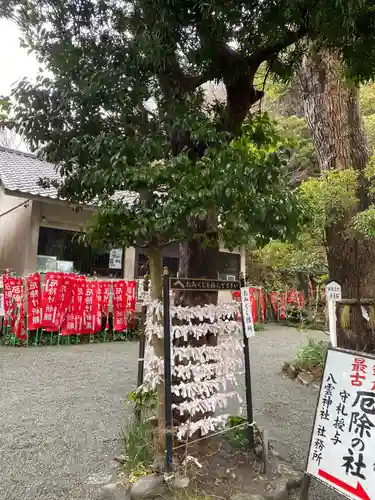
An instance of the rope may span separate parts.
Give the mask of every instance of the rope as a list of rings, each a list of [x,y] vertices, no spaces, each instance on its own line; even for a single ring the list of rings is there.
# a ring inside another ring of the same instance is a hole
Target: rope
[[[193,441],[188,442],[188,445],[191,445],[195,443],[212,437],[218,435],[231,431],[238,428],[245,427],[252,427],[257,426],[255,422],[250,423],[246,422],[243,423],[220,431],[218,431],[214,433],[210,433],[209,435],[202,437]],[[185,442],[184,444],[174,447],[174,449],[177,449],[188,446]]]

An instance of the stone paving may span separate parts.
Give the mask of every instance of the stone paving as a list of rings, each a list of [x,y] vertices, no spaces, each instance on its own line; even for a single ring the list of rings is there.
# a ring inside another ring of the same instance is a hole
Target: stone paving
[[[137,343],[116,343],[22,349],[0,348],[1,383],[0,428],[0,500],[97,500],[100,489],[99,484],[109,478],[113,465],[111,458],[121,450],[120,433],[124,415],[124,397],[135,387],[138,349]],[[251,340],[251,357],[255,420],[269,427],[282,439],[287,440],[294,463],[303,465],[307,451],[318,390],[304,388],[296,382],[281,377],[279,373],[282,361],[292,359],[297,347],[309,335],[290,328],[271,326]],[[313,485],[310,500],[329,500],[338,498],[324,488]],[[323,333],[309,333],[316,338],[327,338]]]
[[[252,384],[254,399],[254,419],[263,425],[270,428],[280,439],[288,444],[293,464],[304,468],[309,445],[318,392],[314,387],[306,388],[298,382],[280,376],[281,364],[285,361],[291,361],[299,345],[310,337],[315,339],[328,341],[328,337],[322,332],[313,331],[301,332],[291,327],[272,326],[261,332],[257,332],[256,337],[251,340],[251,352]],[[324,486],[312,481],[309,500],[335,500],[343,498]]]
[[[136,343],[89,344],[76,346],[30,348],[26,349],[0,348],[0,374],[1,390],[0,421],[0,500],[96,500],[100,488],[96,483],[103,482],[111,472],[111,459],[121,447],[119,439],[124,411],[124,397],[135,388],[138,347]]]

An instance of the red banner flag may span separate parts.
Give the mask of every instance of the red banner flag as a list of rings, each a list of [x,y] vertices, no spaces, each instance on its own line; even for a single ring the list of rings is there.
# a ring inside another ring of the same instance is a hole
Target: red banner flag
[[[17,278],[14,277],[8,274],[4,275],[3,276],[4,302],[4,311],[5,315],[4,320],[4,326],[8,325],[10,318],[10,325],[14,328],[15,316],[15,305],[13,299],[13,295],[12,291],[14,287],[17,283]]]
[[[274,291],[270,293],[270,303],[274,313],[277,317],[279,298],[279,293]]]
[[[58,306],[56,318],[56,322],[58,329],[61,327],[67,315],[69,309],[73,301],[73,293],[75,286],[75,275],[71,274],[67,274],[61,273],[61,284],[58,290]]]
[[[313,297],[314,295],[312,283],[310,279],[309,278],[308,283],[309,297]]]
[[[133,328],[134,326],[135,315],[136,301],[136,281],[127,281],[126,286],[127,304],[126,302],[127,314],[131,313],[130,314],[130,327]]]
[[[77,334],[82,333],[83,329],[84,313],[85,302],[86,290],[86,283],[87,285],[86,278],[83,276],[77,278],[76,283],[76,291],[74,300],[75,322],[75,331]]]
[[[11,329],[17,338],[24,340],[28,339],[27,338],[25,324],[25,318],[23,280],[22,278],[18,278],[7,275],[3,275],[4,297],[4,306],[6,317],[6,326],[8,323],[7,317],[10,317],[10,323]]]
[[[127,313],[126,309],[127,301],[127,293],[126,295],[127,285],[124,280],[118,280],[113,283],[113,331],[125,331],[127,328]]]
[[[258,299],[260,303],[261,316],[261,320],[264,324],[265,320],[265,316],[266,302],[266,298],[264,294],[263,293],[262,288],[258,288]]]
[[[280,299],[279,318],[283,320],[285,320],[287,317],[287,292],[286,292],[282,294]]]
[[[51,272],[47,272],[46,275],[42,303],[42,326],[48,331],[53,332],[57,331],[59,327],[58,322],[58,312],[60,296],[63,279],[61,273]]]
[[[106,329],[110,328],[109,327],[108,318],[109,320],[109,309],[110,291],[111,283],[104,281],[98,281],[98,293],[96,321],[96,331],[100,331],[102,328],[102,316],[104,312],[106,319]]]
[[[85,278],[83,277],[72,276],[72,290],[71,301],[66,314],[65,318],[63,320],[60,331],[60,334],[64,336],[68,335],[72,335],[80,333],[80,330],[83,319],[83,298],[85,283]],[[80,302],[78,301],[78,294],[80,297]]]
[[[95,315],[95,319],[94,326],[95,332],[97,332],[101,331],[102,327],[102,323],[103,315],[102,311],[103,299],[103,288],[102,286],[103,282],[98,282],[97,291],[96,308]]]
[[[289,304],[298,303],[297,295],[295,290],[293,289],[291,289],[288,294],[288,296],[287,300]]]
[[[77,334],[76,324],[75,301],[76,292],[77,284],[75,279],[73,283],[72,297],[72,301],[69,307],[66,315],[62,323],[60,331],[60,335],[70,335]]]
[[[86,283],[84,299],[83,318],[83,327],[82,332],[91,334],[95,333],[96,329],[97,305],[98,283],[97,281],[87,281]]]
[[[249,291],[251,306],[253,322],[254,324],[259,322],[258,313],[258,309],[256,297],[256,288],[254,287],[249,287]]]
[[[39,273],[35,273],[28,276],[27,281],[27,302],[28,308],[27,312],[28,324],[28,330],[34,330],[39,329],[42,325],[42,312],[41,279]]]

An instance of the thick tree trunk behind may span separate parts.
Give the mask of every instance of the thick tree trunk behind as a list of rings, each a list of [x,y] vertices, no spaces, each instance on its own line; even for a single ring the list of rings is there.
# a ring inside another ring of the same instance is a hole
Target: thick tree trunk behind
[[[205,219],[198,222],[197,227],[197,232],[205,233],[210,240],[210,244],[206,245],[203,237],[193,239],[180,244],[180,254],[179,273],[180,277],[208,279],[217,279],[218,275],[219,259],[219,239],[217,227],[217,219],[215,207],[212,207],[211,212]],[[186,292],[179,295],[178,303],[193,306],[200,304],[208,304],[217,302],[218,292]]]
[[[305,114],[319,160],[321,171],[354,168],[360,172],[360,181],[357,194],[359,201],[358,205],[345,219],[326,228],[326,244],[328,265],[330,278],[339,281],[342,285],[344,304],[338,307],[338,343],[340,347],[370,351],[375,350],[375,340],[373,332],[374,325],[363,318],[361,305],[367,309],[373,306],[375,291],[375,245],[364,241],[353,239],[346,231],[350,218],[357,212],[367,207],[369,203],[364,182],[363,171],[369,161],[368,145],[359,104],[359,91],[357,87],[346,84],[343,78],[340,61],[336,54],[326,52],[318,54],[312,51],[310,56],[305,58],[300,75],[303,93]]]

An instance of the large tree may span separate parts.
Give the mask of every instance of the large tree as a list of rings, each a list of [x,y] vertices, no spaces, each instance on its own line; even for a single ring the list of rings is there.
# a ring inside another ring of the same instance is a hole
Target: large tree
[[[339,47],[350,67],[366,76],[371,69],[362,54],[372,55],[375,44],[371,36],[375,13],[362,2],[349,0],[248,1],[230,2],[226,0],[200,1],[134,0],[130,1],[56,0],[12,0],[4,3],[4,14],[14,18],[23,31],[25,44],[35,52],[48,71],[48,76],[40,76],[36,85],[24,81],[17,90],[16,123],[31,145],[49,160],[59,164],[65,177],[61,192],[70,199],[82,201],[123,188],[139,192],[147,210],[154,210],[153,186],[149,179],[160,174],[160,161],[170,161],[173,156],[187,157],[190,163],[187,169],[194,179],[202,175],[202,158],[208,147],[217,144],[219,132],[223,143],[242,133],[242,125],[251,107],[264,93],[256,88],[255,73],[264,61],[271,70],[286,78],[292,74],[304,51],[304,40],[307,35],[322,44]],[[193,276],[217,277],[219,222],[215,196],[198,214],[193,212],[187,219],[192,235],[182,247],[181,272]],[[198,90],[208,81],[223,82],[226,92],[226,105],[216,107],[215,118],[207,130],[207,115],[198,111],[202,104]],[[253,178],[245,180],[250,190],[256,188]],[[228,190],[237,190],[236,184],[228,185]],[[103,190],[103,179],[107,179],[107,188]],[[260,221],[264,216],[263,209],[259,215]]]
[[[279,142],[267,121],[245,123],[251,107],[263,96],[263,90],[256,87],[255,75],[261,64],[285,78],[293,73],[303,54],[307,35],[322,44],[336,47],[343,53],[348,67],[357,67],[364,77],[372,69],[367,63],[375,58],[362,58],[364,45],[370,56],[375,50],[375,41],[372,36],[375,12],[360,0],[257,0],[193,0],[10,0],[5,3],[4,14],[13,17],[22,30],[25,45],[34,51],[47,72],[40,74],[35,84],[24,80],[15,91],[14,121],[16,128],[43,157],[58,165],[63,175],[59,193],[72,201],[99,200],[102,207],[96,227],[108,229],[108,236],[122,231],[125,243],[133,242],[147,246],[152,266],[153,293],[160,298],[160,247],[173,239],[181,242],[180,273],[193,277],[217,278],[219,235],[231,245],[241,243],[252,235],[257,238],[285,237],[296,218],[296,207],[285,180]],[[227,102],[205,106],[203,85],[211,81],[224,84]],[[156,353],[162,355],[162,344],[155,339]],[[160,422],[162,427],[162,388],[160,384]],[[120,192],[135,192],[132,202]],[[214,295],[204,297],[204,301],[216,299]]]
[[[321,211],[326,214],[323,226],[330,278],[342,283],[343,296],[346,302],[339,310],[339,346],[372,351],[375,346],[372,321],[366,319],[362,307],[373,307],[373,299],[375,288],[375,247],[373,242],[366,240],[353,230],[352,222],[358,214],[367,210],[373,201],[373,196],[366,178],[366,170],[369,160],[369,149],[359,102],[359,89],[355,82],[346,79],[340,54],[331,50],[317,50],[313,46],[302,67],[301,76],[305,112],[318,157],[322,173],[333,179],[331,172],[337,171],[335,182],[336,189],[347,187],[347,196],[342,196],[334,202],[334,198],[327,196],[322,198],[322,202],[328,209]],[[344,198],[350,202],[341,210]],[[318,181],[317,188],[323,184]]]
[[[354,190],[351,195],[348,190],[351,172],[321,171],[308,123],[305,117],[303,95],[298,76],[289,84],[282,84],[271,79],[267,83],[263,107],[276,122],[278,132],[294,146],[287,164],[293,179],[299,185],[298,194],[309,208],[310,216],[310,224],[304,225],[295,242],[272,241],[261,249],[253,250],[249,253],[250,261],[253,257],[259,264],[260,268],[281,269],[293,274],[297,272],[327,274],[325,226],[335,222],[338,213],[345,215],[348,208],[357,203]],[[368,138],[370,156],[374,155],[375,137],[375,83],[365,83],[359,87],[359,102],[364,121],[365,131]],[[360,211],[352,222],[357,230],[355,236],[374,238],[373,230],[374,210],[372,205],[370,210]],[[366,169],[365,176],[373,182],[375,161],[371,161]],[[368,196],[372,200],[373,187],[369,185]],[[328,111],[324,107],[323,112],[323,116]],[[334,114],[330,119],[335,120]]]

